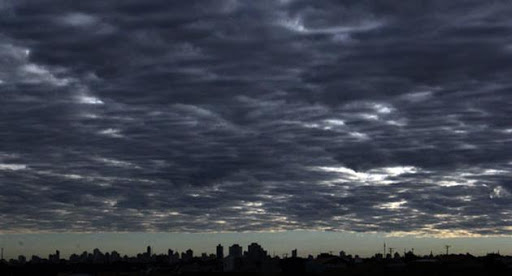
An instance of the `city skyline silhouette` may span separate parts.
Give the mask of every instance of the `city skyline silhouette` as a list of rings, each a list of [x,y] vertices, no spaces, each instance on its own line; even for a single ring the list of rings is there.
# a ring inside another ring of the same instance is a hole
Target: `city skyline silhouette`
[[[425,273],[446,273],[450,275],[497,275],[505,275],[512,270],[512,256],[506,256],[497,252],[489,253],[480,257],[469,254],[450,254],[449,249],[452,245],[445,245],[446,253],[435,255],[431,252],[427,255],[416,254],[414,248],[404,249],[402,255],[399,250],[384,243],[381,252],[367,258],[352,254],[343,250],[338,253],[324,252],[314,256],[310,254],[305,257],[298,256],[298,248],[280,256],[271,254],[255,241],[247,245],[233,244],[226,248],[220,243],[215,248],[215,253],[204,252],[197,254],[190,248],[183,252],[168,249],[166,254],[155,253],[149,244],[144,251],[138,253],[134,256],[123,255],[117,251],[103,252],[96,247],[92,252],[73,253],[68,258],[64,258],[58,249],[46,258],[34,255],[29,258],[21,254],[16,259],[4,260],[3,255],[3,247],[0,262],[0,273],[8,273],[8,275],[61,275],[67,273],[66,275],[93,275],[88,273],[141,273],[146,270],[146,275],[186,275],[195,274],[250,273],[284,275],[306,273],[310,275],[329,275],[336,273],[363,275],[375,275],[386,272],[403,273],[410,275],[421,275]]]
[[[63,257],[79,251],[91,251],[95,248],[109,251],[114,250],[127,255],[135,255],[144,245],[151,245],[155,253],[166,253],[169,248],[179,251],[185,251],[190,248],[197,252],[216,253],[210,250],[220,243],[225,244],[249,244],[256,241],[271,252],[281,256],[288,253],[294,248],[299,249],[300,256],[304,257],[309,254],[316,255],[327,252],[335,252],[342,250],[364,257],[370,257],[378,252],[382,252],[383,243],[401,252],[405,249],[415,248],[416,255],[427,255],[431,252],[437,255],[446,252],[445,245],[451,245],[450,252],[457,254],[469,253],[476,256],[483,256],[489,253],[500,252],[504,255],[512,255],[511,242],[508,237],[494,238],[487,238],[483,241],[473,238],[454,238],[450,239],[399,237],[390,237],[385,235],[373,234],[303,231],[272,233],[220,233],[216,234],[200,233],[155,233],[151,234],[147,233],[126,233],[48,234],[40,238],[33,234],[25,236],[15,235],[0,239],[0,247],[4,248],[6,259],[15,258],[21,254],[28,255],[32,254],[46,256],[58,249]]]

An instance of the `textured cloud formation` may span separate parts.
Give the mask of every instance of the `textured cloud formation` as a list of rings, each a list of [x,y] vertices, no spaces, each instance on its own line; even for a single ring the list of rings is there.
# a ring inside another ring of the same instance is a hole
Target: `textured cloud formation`
[[[339,231],[370,231],[438,235],[510,235],[512,230],[512,123],[512,49],[512,4],[507,1],[378,1],[293,0],[139,1],[83,1],[76,3],[60,0],[0,1],[0,224],[2,231],[238,231],[315,229]]]

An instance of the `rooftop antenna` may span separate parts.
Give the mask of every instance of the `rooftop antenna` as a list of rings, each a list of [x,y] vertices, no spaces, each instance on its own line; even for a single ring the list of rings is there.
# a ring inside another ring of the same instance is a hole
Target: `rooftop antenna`
[[[452,246],[450,245],[445,245],[446,251],[446,255],[449,255],[449,248]]]

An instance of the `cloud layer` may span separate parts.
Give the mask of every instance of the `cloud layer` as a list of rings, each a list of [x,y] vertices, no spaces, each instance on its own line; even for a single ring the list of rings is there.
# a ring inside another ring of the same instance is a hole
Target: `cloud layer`
[[[0,228],[7,232],[32,231],[243,231],[313,229],[319,230],[404,233],[438,235],[510,235],[512,230],[512,146],[512,80],[512,23],[509,18],[512,6],[508,1],[374,1],[295,0],[143,1],[89,1],[71,4],[60,0],[0,1]]]

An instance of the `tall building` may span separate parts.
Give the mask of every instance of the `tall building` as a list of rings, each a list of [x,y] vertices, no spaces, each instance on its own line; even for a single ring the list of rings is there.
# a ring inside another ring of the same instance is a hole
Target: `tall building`
[[[111,261],[113,262],[117,262],[121,260],[121,258],[120,254],[116,251],[112,251],[111,256]]]
[[[255,243],[251,243],[248,247],[248,250],[247,255],[249,259],[254,260],[262,260],[266,258],[267,257],[267,253],[259,244]]]
[[[292,250],[292,258],[297,258],[297,249],[293,249],[295,250]]]
[[[186,251],[186,255],[191,258],[193,257],[193,250],[189,249]]]
[[[224,257],[224,250],[222,245],[220,243],[218,246],[217,244],[216,251],[216,255],[217,259],[223,259]]]
[[[104,259],[104,254],[97,248],[96,247],[93,251],[93,256],[92,254],[93,262],[96,263],[103,263]]]
[[[177,252],[175,252],[173,257],[171,257],[171,262],[175,262],[179,261],[180,257],[179,253]]]
[[[240,245],[236,244],[233,244],[233,245],[229,247],[229,256],[234,257],[242,257],[243,255],[243,249]]]
[[[49,254],[48,260],[53,263],[58,263],[60,260],[60,251],[58,250],[57,249],[55,254]]]
[[[147,250],[146,254],[150,257],[152,256],[152,253],[151,246],[147,246]]]
[[[193,258],[193,250],[189,249],[185,252],[182,252],[182,260],[185,261],[191,261]]]

